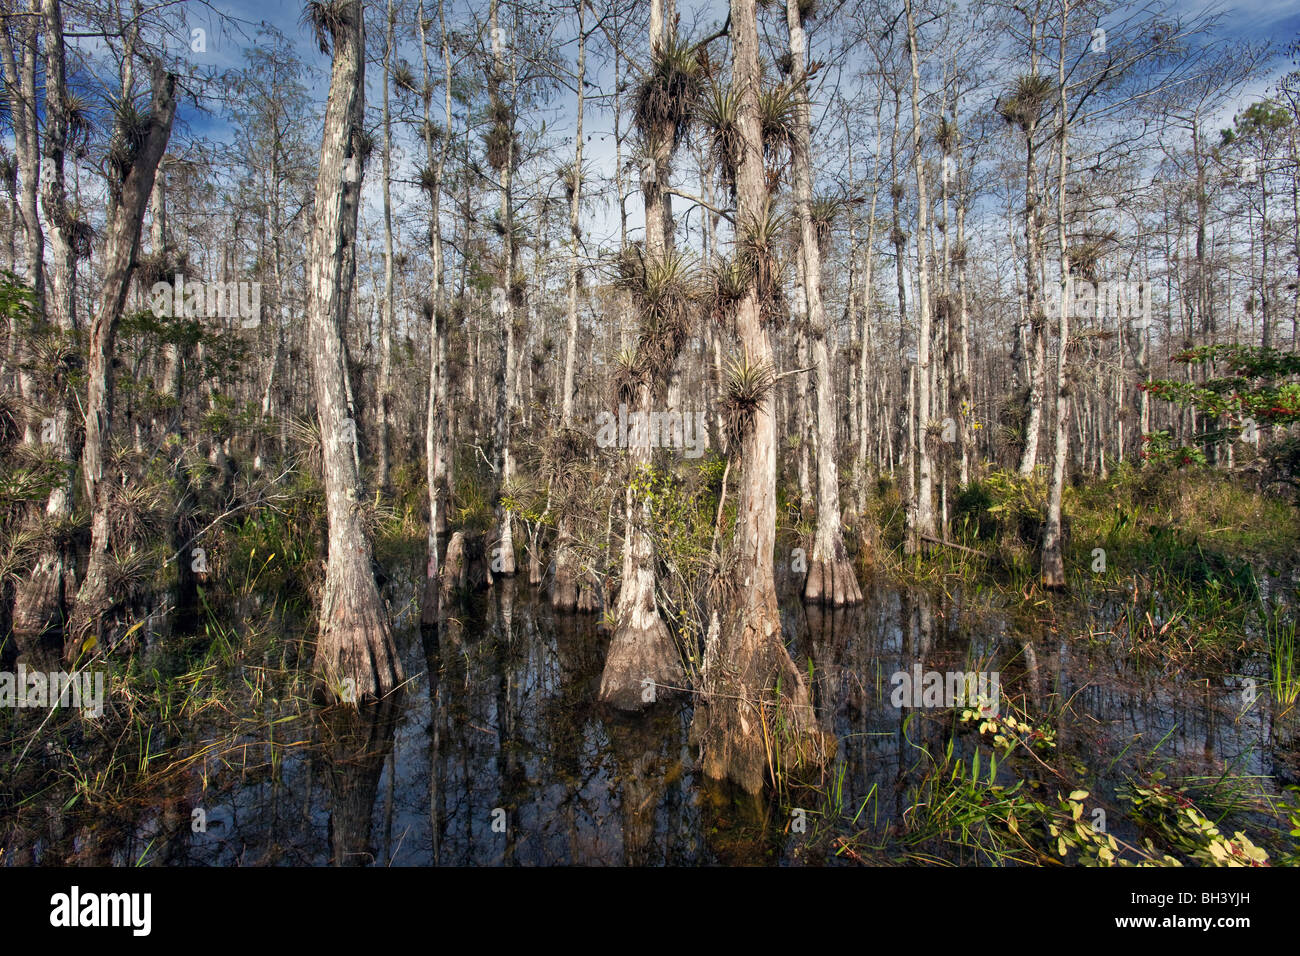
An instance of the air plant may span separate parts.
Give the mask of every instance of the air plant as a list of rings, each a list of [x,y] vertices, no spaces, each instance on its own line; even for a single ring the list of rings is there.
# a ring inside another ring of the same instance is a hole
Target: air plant
[[[442,137],[444,132],[444,128],[431,120],[421,120],[418,125],[419,134],[422,139],[426,139],[431,142],[438,142]]]
[[[68,93],[64,99],[64,117],[67,124],[67,139],[69,144],[75,147],[83,146],[88,142],[90,134],[93,128],[91,104],[87,99],[75,93]]]
[[[24,431],[23,420],[23,410],[21,400],[14,394],[8,391],[0,392],[0,454],[6,452],[17,444],[21,439]]]
[[[1101,240],[1088,240],[1067,246],[1065,254],[1072,273],[1090,280],[1096,277],[1096,267],[1104,251],[1105,243]]]
[[[108,557],[107,572],[109,594],[127,595],[137,591],[149,581],[158,565],[158,554],[131,548],[124,551],[110,553]]]
[[[715,82],[709,84],[701,96],[698,113],[698,125],[705,131],[709,161],[719,170],[722,182],[735,195],[735,178],[741,142],[738,121],[738,94],[733,86]]]
[[[41,537],[38,531],[32,528],[19,528],[0,537],[0,585],[16,585],[31,569],[39,554],[41,541]]]
[[[947,117],[941,117],[938,122],[935,134],[935,140],[945,156],[952,154],[956,145],[957,137],[957,128],[955,123]]]
[[[581,492],[585,486],[586,473],[584,468],[592,460],[594,452],[594,440],[588,431],[561,424],[540,445],[537,466],[538,475],[551,487],[553,495],[557,500],[564,501]]]
[[[292,451],[290,458],[293,468],[318,479],[323,473],[323,443],[318,420],[314,416],[309,418],[287,417],[285,424],[285,434],[289,447]],[[192,463],[192,486],[196,488],[201,487],[210,466],[206,459],[197,456]]]
[[[427,166],[419,166],[416,177],[419,188],[431,194],[432,195],[439,187],[439,179],[437,170]]]
[[[705,72],[693,44],[672,32],[663,42],[657,44],[652,55],[651,69],[642,80],[633,100],[633,113],[635,125],[646,141],[656,143],[667,137],[669,148],[674,149],[682,142],[687,134],[703,89]]]
[[[709,314],[711,319],[721,322],[726,321],[733,317],[736,306],[749,290],[749,276],[741,259],[734,256],[722,259],[709,271]]]
[[[119,194],[121,186],[134,164],[148,136],[152,121],[151,114],[141,110],[127,97],[114,103],[114,130],[106,159],[110,171],[109,184],[115,197]]]
[[[999,101],[996,108],[999,114],[1006,122],[1017,125],[1027,133],[1041,118],[1045,103],[1053,88],[1052,80],[1047,75],[1031,74],[1020,76],[1016,81],[1013,90]]]
[[[720,404],[724,427],[724,433],[729,448],[736,449],[741,448],[744,437],[752,427],[756,416],[777,381],[777,376],[771,363],[767,361],[755,361],[747,353],[730,357],[719,372]]]
[[[954,296],[948,294],[940,293],[934,296],[934,309],[935,317],[942,322],[948,322],[956,312],[957,308],[957,302]]]
[[[352,12],[350,0],[310,0],[305,4],[300,23],[312,29],[321,54],[329,55],[331,51],[331,40],[337,38],[340,33],[352,26],[351,16]]]
[[[84,359],[81,352],[67,334],[55,332],[30,341],[30,366],[36,386],[48,394],[65,395],[69,384],[84,367]],[[73,415],[75,427],[82,427],[82,416]]]
[[[110,539],[115,547],[134,546],[144,546],[153,541],[157,541],[166,533],[173,507],[165,485],[151,482],[133,482],[127,485],[114,487],[109,494],[108,513]]]
[[[645,370],[637,350],[633,345],[622,349],[616,357],[611,384],[618,404],[634,405],[637,393],[644,381]]]
[[[571,201],[581,184],[585,179],[584,171],[576,167],[572,162],[561,164],[557,171],[557,178],[564,187],[566,199]]]
[[[393,85],[398,91],[413,94],[419,91],[412,67],[407,61],[401,60],[394,68],[392,74]]]
[[[827,245],[834,220],[840,209],[844,204],[844,200],[837,197],[820,196],[813,198],[809,208],[809,212],[819,247],[824,251]]]
[[[639,247],[635,247],[631,258],[623,257],[621,284],[630,291],[640,319],[638,352],[646,370],[658,376],[666,375],[690,332],[695,304],[699,294],[699,283],[691,264],[683,252],[671,251],[656,261],[647,261]]]
[[[0,151],[0,183],[3,183],[5,190],[11,197],[15,196],[17,185],[17,163],[13,156],[6,151]]]
[[[771,162],[781,153],[787,153],[793,149],[797,131],[797,95],[793,87],[785,83],[761,87],[758,99],[764,154]]]
[[[370,158],[376,148],[376,141],[373,135],[360,125],[354,125],[351,132],[351,138],[353,154],[358,157],[362,170],[366,167]]]
[[[521,270],[516,270],[511,277],[508,291],[510,304],[517,309],[522,308],[527,300],[528,279],[526,273]],[[517,316],[515,330],[517,334],[522,334],[524,328],[522,316]]]
[[[783,291],[784,263],[777,253],[777,247],[788,226],[787,218],[777,212],[769,198],[759,214],[747,218],[739,224],[737,240],[737,259],[757,291],[763,316],[771,320],[780,313],[785,300]]]
[[[136,262],[136,278],[141,288],[147,289],[159,282],[171,282],[177,272],[184,272],[184,262],[173,245],[169,247],[138,256]]]
[[[484,136],[487,161],[494,170],[500,173],[519,153],[515,147],[514,114],[509,105],[495,93],[490,97],[489,114],[492,124],[488,132]]]

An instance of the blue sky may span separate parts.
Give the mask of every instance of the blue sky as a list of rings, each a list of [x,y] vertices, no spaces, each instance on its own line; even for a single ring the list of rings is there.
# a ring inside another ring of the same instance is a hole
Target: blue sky
[[[242,50],[255,42],[259,23],[272,24],[288,37],[312,72],[304,80],[316,105],[314,121],[318,123],[327,89],[329,59],[317,50],[309,31],[300,25],[303,4],[297,0],[186,0],[183,6],[188,27],[204,29],[207,49],[201,53],[183,51],[195,64],[218,69],[242,65]],[[1175,11],[1189,17],[1212,11],[1224,13],[1220,34],[1225,40],[1272,41],[1280,48],[1300,35],[1300,7],[1295,0],[1261,0],[1239,3],[1196,1],[1176,5]],[[607,177],[613,173],[612,118],[609,111],[593,108],[587,115],[587,159],[593,169]],[[205,114],[186,102],[181,109],[184,125],[177,136],[221,140],[225,133],[225,118],[218,112]],[[726,14],[726,0],[677,1],[684,26],[696,33],[721,22]],[[572,147],[563,141],[572,131],[572,103],[567,94],[553,103],[543,116],[551,129],[557,163],[568,155]],[[617,238],[617,217],[612,206],[590,211],[587,227],[592,250]],[[1235,108],[1263,95],[1287,64],[1280,59],[1272,71],[1249,87],[1223,117],[1225,126]],[[475,9],[486,17],[486,0],[447,0],[453,23],[463,22],[465,11]],[[372,36],[382,27],[383,2],[374,2],[367,5],[367,27]],[[367,180],[366,216],[374,221],[378,191],[373,169]],[[416,162],[400,148],[395,159],[396,176],[409,176]],[[378,71],[372,68],[368,74],[370,105],[377,103],[376,84]],[[394,187],[398,206],[417,199],[406,187]],[[639,228],[639,203],[632,201],[627,208],[634,228]],[[576,45],[571,43],[560,52],[567,60],[573,57]],[[416,63],[414,43],[406,43],[405,55]],[[426,11],[436,10],[437,0],[426,0]],[[817,34],[813,35],[813,58],[818,55]],[[566,43],[573,34],[570,29],[559,34]],[[588,65],[593,72],[602,69],[596,61]],[[223,22],[217,11],[237,22]],[[535,127],[538,116],[524,118]],[[172,49],[182,51],[178,36]],[[568,8],[567,2],[553,5]]]

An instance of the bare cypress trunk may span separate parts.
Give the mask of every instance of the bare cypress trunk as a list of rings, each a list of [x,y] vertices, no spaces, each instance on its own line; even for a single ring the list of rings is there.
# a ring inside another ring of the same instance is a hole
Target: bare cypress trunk
[[[615,609],[616,627],[610,643],[599,691],[600,699],[623,711],[640,710],[684,687],[686,677],[675,642],[659,613],[656,601],[652,546],[645,522],[649,520],[649,510],[630,484],[625,492],[625,531],[621,585]],[[628,450],[629,470],[634,479],[650,466],[651,450],[648,445],[635,444]],[[651,401],[651,385],[644,383],[638,388],[637,403],[639,408],[648,408]]]
[[[281,222],[282,206],[280,199],[281,165],[281,144],[279,130],[275,129],[272,134],[268,194],[266,198],[266,221],[271,231],[271,249],[276,311],[272,331],[274,342],[261,404],[261,416],[263,421],[277,411],[276,381],[286,348],[288,306],[286,302],[284,283],[284,258]],[[180,372],[180,347],[171,346],[170,358],[175,359],[176,371]],[[282,456],[285,450],[284,421],[282,417],[279,452]],[[280,388],[282,403],[286,384],[282,381]]]
[[[82,464],[84,481],[91,510],[91,544],[86,573],[74,602],[64,648],[65,658],[74,659],[81,646],[81,640],[93,629],[102,634],[103,618],[112,606],[108,580],[110,539],[108,514],[112,489],[104,474],[104,455],[111,442],[114,387],[112,368],[115,337],[133,273],[144,215],[153,187],[153,181],[168,142],[176,110],[175,75],[166,72],[158,59],[151,62],[152,85],[148,132],[134,148],[127,132],[118,125],[114,132],[114,153],[133,158],[128,165],[111,164],[102,289],[90,329],[90,350],[87,368],[88,387],[85,414],[85,441]],[[123,96],[129,96],[129,86],[123,88]]]
[[[1269,256],[1270,238],[1268,234],[1270,219],[1268,208],[1269,190],[1268,185],[1269,179],[1266,166],[1258,177],[1261,191],[1260,242],[1260,252],[1261,256],[1259,281],[1261,326],[1261,346],[1266,349],[1273,348],[1274,342],[1272,312],[1272,301],[1269,278]]]
[[[1011,117],[1020,125],[1026,139],[1024,225],[1026,248],[1025,280],[1026,284],[1025,304],[1029,325],[1028,379],[1022,421],[1024,442],[1018,466],[1019,474],[1030,475],[1036,467],[1045,387],[1046,361],[1045,327],[1046,317],[1041,285],[1042,275],[1042,221],[1038,178],[1036,137],[1042,109],[1042,98],[1037,71],[1036,21],[1030,21],[1031,69],[1027,84],[1023,77],[1011,99],[1015,110]]]
[[[1031,338],[1030,365],[1025,423],[1025,442],[1018,466],[1019,473],[1023,475],[1032,474],[1037,463],[1037,453],[1041,428],[1042,409],[1045,386],[1046,345],[1045,340],[1045,316],[1040,305],[1030,309],[1030,334]],[[1041,262],[1041,253],[1035,240],[1031,258],[1036,262]],[[1034,279],[1034,295],[1040,298],[1039,283]],[[1039,270],[1036,266],[1032,269],[1037,276]]]
[[[315,197],[314,221],[307,269],[310,348],[314,363],[316,408],[321,437],[329,536],[328,555],[315,666],[329,697],[351,703],[385,695],[402,680],[402,670],[391,634],[387,612],[380,597],[371,568],[371,547],[360,509],[361,485],[354,455],[355,429],[348,411],[346,355],[342,336],[356,258],[347,251],[354,248],[361,178],[359,154],[364,91],[364,26],[361,0],[339,0],[339,21],[331,27],[334,51]]]
[[[693,735],[700,745],[702,770],[709,779],[729,778],[750,793],[760,791],[776,759],[784,769],[825,759],[828,740],[818,729],[808,689],[784,646],[774,579],[776,499],[776,441],[771,388],[760,397],[741,440],[734,564],[722,625],[705,646],[702,699],[695,712]],[[755,0],[731,0],[733,81],[738,92],[739,153],[735,158],[738,229],[765,219],[768,202],[758,98],[760,78]],[[747,361],[771,368],[773,355],[769,331],[762,320],[758,276],[754,275],[736,309],[736,329]]]
[[[1205,249],[1209,198],[1206,170],[1207,158],[1203,156],[1199,126],[1199,117],[1194,115],[1191,124],[1192,153],[1196,171],[1195,199],[1196,217],[1194,286],[1197,315],[1201,324],[1201,343],[1212,344],[1216,341],[1214,316],[1209,306],[1210,272],[1206,259]],[[1206,440],[1204,446],[1208,463],[1213,465],[1218,463],[1218,443]],[[1201,369],[1202,380],[1212,375],[1214,364],[1212,360]],[[1233,449],[1232,442],[1227,442],[1227,452],[1230,462]],[[1219,427],[1220,423],[1216,417],[1214,428]]]
[[[958,172],[956,195],[956,242],[958,303],[954,348],[956,352],[956,380],[955,397],[957,404],[958,439],[960,444],[959,484],[964,487],[970,480],[971,429],[970,422],[973,412],[970,376],[968,288],[968,261],[965,226],[967,202],[967,195],[961,181],[960,135],[958,132],[956,165]],[[954,106],[954,127],[956,127],[956,110]]]
[[[808,316],[805,271],[804,262],[797,261],[797,280],[792,332],[795,338],[795,351],[798,368],[796,375],[796,399],[791,422],[787,426],[788,432],[795,435],[797,439],[796,475],[799,492],[799,509],[801,519],[807,517],[812,510],[814,499],[810,458],[812,409],[809,394],[809,368]]]
[[[417,9],[423,70],[424,110],[423,134],[427,169],[435,171],[430,188],[430,241],[432,252],[431,299],[428,312],[430,327],[430,372],[426,429],[426,475],[430,513],[426,542],[427,558],[421,621],[428,626],[437,622],[439,607],[439,536],[447,530],[446,507],[449,481],[448,446],[450,435],[447,371],[447,318],[445,304],[442,244],[440,226],[441,194],[448,150],[452,135],[452,74],[443,0],[439,0],[440,43],[444,67],[444,126],[435,169],[430,109],[432,87],[428,60],[423,3]]]
[[[911,100],[913,127],[913,162],[917,186],[918,206],[917,236],[918,274],[917,294],[919,314],[917,345],[917,384],[916,403],[913,413],[917,454],[917,502],[914,511],[915,523],[911,530],[915,539],[935,535],[929,427],[931,390],[930,349],[931,327],[930,270],[927,229],[928,197],[922,149],[922,130],[919,102],[919,63],[916,31],[911,2],[906,4],[911,71]]]
[[[18,207],[23,225],[27,278],[40,304],[44,302],[44,239],[38,212],[38,197],[40,193],[40,161],[41,145],[37,111],[36,80],[39,36],[41,32],[39,2],[34,2],[33,13],[13,16],[18,47],[16,55],[7,30],[0,30],[0,59],[3,65],[10,127],[13,132],[19,180]],[[20,372],[25,379],[30,373]]]
[[[380,364],[376,404],[378,443],[378,474],[376,478],[376,492],[387,493],[390,487],[391,456],[390,437],[392,354],[392,337],[394,333],[394,253],[391,190],[390,186],[392,153],[390,96],[391,66],[394,44],[395,12],[392,0],[388,0],[382,79],[382,179],[381,186],[384,234],[384,296],[379,334]]]
[[[905,525],[909,532],[904,537],[904,554],[913,554],[917,543],[910,531],[915,525],[915,475],[913,395],[915,377],[913,360],[909,353],[907,303],[905,282],[907,235],[902,228],[901,205],[904,189],[898,178],[898,132],[901,119],[901,95],[898,85],[893,85],[894,106],[890,145],[891,195],[891,241],[895,255],[895,277],[898,323],[899,398],[896,422],[896,438],[890,445],[895,465],[901,463],[904,471],[901,487],[901,501],[905,516]]]
[[[807,85],[807,43],[798,0],[787,0],[786,8],[792,64],[791,82],[796,93],[796,126],[792,158],[794,186],[801,236],[801,249],[808,322],[816,378],[817,478],[817,511],[815,536],[803,593],[804,601],[837,606],[862,602],[862,593],[846,549],[841,528],[838,474],[837,408],[827,341],[828,328],[821,286],[821,253],[812,214],[811,121]]]
[[[36,80],[39,36],[41,31],[40,17],[34,14],[12,16],[18,47],[16,56],[6,22],[0,30],[0,52],[7,96],[8,122],[14,136],[15,158],[17,162],[17,207],[23,224],[25,267],[26,277],[36,297],[36,322],[45,323],[44,239],[38,212],[40,181],[41,144],[37,108]],[[23,330],[15,320],[11,327],[11,351],[16,370],[19,395],[33,408],[40,400],[34,376],[29,368],[30,348]],[[41,424],[30,413],[24,424],[23,442],[30,444],[38,441]],[[33,10],[39,10],[39,3],[32,3]]]
[[[880,108],[876,109],[877,136],[874,154],[874,169],[871,204],[868,219],[861,296],[862,321],[860,338],[861,348],[858,371],[859,381],[858,393],[860,426],[856,465],[857,517],[860,523],[866,512],[868,476],[868,452],[871,429],[867,426],[871,418],[869,403],[869,363],[874,360],[874,346],[871,328],[872,285],[876,223],[875,218],[879,189],[880,133]],[[883,384],[878,377],[877,382]]]
[[[568,274],[568,307],[565,356],[561,403],[561,426],[566,429],[572,427],[574,387],[578,323],[578,284],[581,231],[580,218],[583,178],[583,146],[586,61],[585,1],[578,0],[578,59],[575,148],[571,177],[568,186],[570,193],[569,225],[570,247]],[[554,578],[551,594],[552,607],[570,611],[579,605],[577,557],[573,548],[568,513],[561,513],[557,529]]]
[[[502,33],[498,24],[498,1],[492,0],[490,11],[491,44],[493,61],[488,84],[493,107],[496,135],[506,141],[495,157],[489,155],[489,162],[497,166],[500,196],[500,215],[504,235],[499,298],[493,305],[503,326],[499,350],[498,388],[494,429],[496,451],[495,462],[499,490],[504,490],[511,477],[510,435],[514,401],[514,379],[512,373],[515,361],[514,322],[514,260],[515,246],[513,194],[512,190],[514,155],[514,109],[505,103],[500,94],[500,86],[505,77],[505,64],[502,46]],[[512,576],[516,571],[511,510],[499,505],[500,530],[492,571],[502,576]]]
[[[62,473],[47,498],[43,519],[36,522],[42,533],[42,548],[29,575],[16,584],[11,630],[20,641],[62,628],[73,589],[74,559],[72,541],[62,530],[72,517],[76,462],[81,450],[77,440],[80,430],[74,427],[76,393],[66,378],[73,367],[72,336],[76,328],[75,299],[76,255],[72,237],[73,221],[66,194],[64,159],[68,128],[66,109],[67,93],[62,18],[59,0],[43,0],[41,8],[45,47],[46,97],[43,155],[42,202],[50,231],[53,265],[50,294],[45,301],[46,317],[65,339],[60,344],[51,401],[52,434],[40,436],[51,440],[51,451],[62,464]]]
[[[1058,66],[1059,115],[1057,121],[1058,156],[1057,207],[1057,226],[1061,291],[1058,323],[1056,416],[1051,477],[1048,498],[1048,506],[1042,544],[1041,575],[1044,588],[1062,589],[1066,584],[1062,553],[1062,524],[1061,511],[1065,468],[1069,452],[1068,439],[1069,385],[1066,367],[1068,347],[1070,300],[1069,263],[1067,236],[1066,205],[1066,189],[1068,170],[1068,125],[1065,63],[1069,0],[1062,0]]]
[[[192,516],[195,500],[187,484],[182,481],[174,515],[170,519],[171,547],[176,553],[176,579],[171,591],[174,610],[172,614],[174,630],[193,628],[198,602],[197,579],[191,563],[193,555],[187,548],[191,545],[194,530]],[[154,439],[161,442],[172,474],[182,474],[184,465],[182,459],[185,442],[184,394],[184,364],[186,346],[174,342],[167,345],[164,356],[163,389],[169,400],[171,419],[156,423],[161,434]],[[150,201],[150,250],[155,264],[169,262],[173,252],[168,246],[167,227],[166,166],[159,164]],[[166,441],[168,435],[175,435],[175,441]]]
[[[622,710],[640,710],[686,683],[676,643],[657,610],[652,545],[645,526],[651,516],[648,504],[633,488],[650,465],[652,452],[648,442],[629,442],[629,485],[625,493],[625,529],[622,577],[615,613],[617,622],[603,669],[599,698]],[[645,269],[650,270],[662,264],[668,254],[670,221],[665,210],[667,180],[675,132],[669,127],[647,131],[654,157],[642,167],[642,189],[645,207]],[[672,35],[662,0],[652,0],[650,15],[650,39],[653,56]],[[628,414],[639,411],[648,416],[657,390],[649,377],[655,373],[646,371],[635,392],[635,406]]]
[[[572,423],[578,316],[578,279],[581,235],[580,218],[583,178],[583,153],[586,50],[585,15],[586,4],[579,0],[577,6],[579,35],[575,142],[573,165],[569,184],[570,198],[569,220],[570,246],[568,273],[568,305],[564,375],[561,403],[561,422],[567,426]]]

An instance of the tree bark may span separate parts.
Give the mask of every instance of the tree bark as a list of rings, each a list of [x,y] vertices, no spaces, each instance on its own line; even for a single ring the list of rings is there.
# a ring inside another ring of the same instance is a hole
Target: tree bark
[[[76,330],[75,299],[76,254],[72,236],[72,218],[67,199],[64,160],[68,128],[66,110],[67,92],[62,19],[60,0],[42,0],[41,10],[44,35],[46,82],[45,135],[43,150],[42,202],[50,231],[53,264],[50,295],[45,298],[46,321],[54,326],[64,341],[57,354],[69,356],[55,368],[55,392],[47,398],[52,402],[52,452],[62,464],[61,474],[48,496],[41,525],[43,545],[30,573],[16,585],[11,629],[19,641],[62,630],[73,591],[74,543],[61,530],[72,518],[76,461],[82,450],[77,440],[81,430],[73,427],[76,391],[66,377],[73,367],[70,339]]]
[[[916,402],[913,412],[917,451],[917,500],[914,512],[915,522],[911,529],[912,537],[917,540],[934,535],[934,522],[929,425],[931,397],[931,360],[930,353],[931,325],[930,270],[927,228],[928,198],[922,146],[922,130],[919,101],[919,60],[916,30],[911,0],[907,0],[906,5],[911,73],[911,102],[913,126],[913,162],[917,186],[918,208],[917,233],[918,278],[917,291],[919,317],[917,341],[917,383]]]
[[[1062,519],[1061,512],[1065,469],[1069,452],[1068,442],[1069,384],[1066,367],[1068,348],[1070,301],[1069,263],[1067,235],[1068,116],[1067,112],[1066,41],[1070,0],[1061,0],[1061,30],[1058,63],[1059,114],[1057,119],[1058,161],[1057,202],[1058,262],[1061,286],[1056,370],[1057,384],[1052,469],[1048,498],[1048,505],[1042,543],[1041,576],[1044,587],[1051,589],[1063,589],[1066,583],[1062,552]]]
[[[392,0],[388,0],[382,76],[382,178],[381,187],[384,236],[384,297],[379,334],[380,362],[376,401],[378,449],[378,473],[376,477],[376,491],[386,494],[390,489],[391,454],[390,437],[392,354],[392,339],[394,332],[394,253],[391,188],[392,143],[390,99],[391,72],[396,16]]]
[[[763,396],[741,442],[742,469],[738,487],[734,569],[728,603],[721,625],[705,644],[702,699],[695,713],[693,734],[700,747],[703,773],[711,779],[729,778],[749,793],[759,792],[775,763],[786,769],[825,760],[829,742],[817,726],[808,688],[784,646],[774,580],[776,497],[776,442],[771,389]],[[737,224],[760,220],[768,202],[758,98],[760,78],[755,0],[731,0],[733,81],[738,91],[739,154],[736,158]],[[771,364],[773,355],[769,332],[762,319],[756,278],[751,276],[748,289],[736,308],[736,330],[749,362]]]
[[[803,260],[803,276],[813,363],[815,369],[817,496],[816,530],[803,593],[804,601],[838,606],[861,603],[862,592],[846,550],[840,520],[836,392],[827,342],[828,331],[825,305],[823,299],[821,253],[812,217],[811,114],[807,84],[807,39],[801,18],[799,0],[787,0],[786,9],[792,65],[791,81],[796,94],[796,124],[792,161],[795,197],[801,234],[800,249]]]
[[[44,238],[38,212],[38,197],[40,193],[40,159],[41,145],[38,119],[36,81],[38,52],[38,38],[41,32],[41,0],[32,0],[30,13],[13,16],[18,47],[16,55],[7,30],[0,30],[0,61],[3,65],[10,125],[14,138],[19,184],[18,206],[23,225],[27,278],[36,295],[38,303],[44,303]]]
[[[431,298],[429,311],[430,333],[430,373],[427,399],[426,442],[426,475],[430,513],[426,543],[427,557],[421,621],[426,625],[437,623],[439,607],[439,536],[447,531],[446,515],[449,486],[448,447],[450,436],[450,410],[448,402],[447,361],[448,320],[445,305],[441,227],[441,195],[447,155],[452,136],[452,72],[443,0],[439,0],[440,44],[444,68],[444,126],[435,169],[430,109],[432,88],[428,59],[423,4],[417,8],[423,71],[424,109],[423,135],[427,168],[436,170],[430,190],[430,241],[432,252]]]
[[[505,76],[505,64],[501,30],[498,24],[498,0],[491,0],[490,13],[492,64],[488,85],[491,97],[502,110],[509,109],[509,118],[506,124],[507,144],[504,158],[499,169],[500,214],[503,231],[503,250],[499,285],[501,301],[493,304],[503,325],[499,353],[498,386],[495,425],[495,465],[499,491],[504,491],[512,472],[510,436],[514,402],[514,379],[512,374],[515,362],[513,279],[515,246],[513,193],[514,141],[514,108],[502,106],[500,86]],[[499,535],[493,562],[493,571],[502,576],[513,576],[516,571],[511,510],[499,505]]]
[[[352,704],[385,695],[402,680],[402,668],[391,636],[390,624],[371,569],[371,547],[360,509],[361,484],[353,449],[356,428],[348,413],[346,356],[342,337],[355,263],[354,249],[361,178],[359,149],[364,98],[364,26],[361,0],[348,0],[342,8],[343,18],[333,36],[333,61],[316,189],[313,229],[308,262],[308,314],[310,347],[314,362],[316,408],[321,437],[329,536],[326,577],[319,617],[320,627],[315,666],[328,697]]]
[[[634,488],[651,466],[651,447],[635,443],[628,449],[629,481],[624,504],[625,528],[622,577],[616,608],[616,623],[601,680],[600,699],[622,710],[641,710],[685,685],[685,674],[674,638],[658,612],[652,546],[646,527],[650,518],[649,506]],[[672,129],[648,131],[655,157],[642,172],[642,187],[645,209],[645,257],[647,270],[663,260],[670,248],[671,221],[665,209],[668,172],[672,149]],[[651,0],[650,37],[652,53],[671,37],[670,15],[665,15],[664,0]],[[636,390],[636,409],[648,415],[656,392],[655,383],[643,380]]]
[[[152,61],[152,88],[148,130],[134,154],[134,160],[119,182],[110,182],[102,288],[90,328],[90,346],[82,471],[91,512],[91,544],[86,573],[74,602],[64,646],[65,659],[74,659],[91,629],[102,637],[104,618],[112,605],[108,579],[110,540],[108,515],[113,485],[104,476],[104,456],[111,442],[114,387],[113,362],[114,344],[135,264],[144,214],[152,192],[154,178],[168,143],[176,109],[175,75],[166,72],[159,60]],[[119,126],[113,136],[120,141],[125,133]],[[129,87],[124,87],[122,96],[130,96]]]
[[[568,307],[561,407],[561,428],[572,428],[574,388],[578,324],[578,281],[580,265],[581,236],[580,219],[583,179],[583,150],[586,61],[585,0],[578,0],[578,53],[576,87],[576,128],[569,215],[570,249],[568,269]],[[561,513],[558,523],[555,552],[555,565],[551,602],[555,609],[570,610],[577,608],[579,603],[578,562],[573,546],[568,513]]]

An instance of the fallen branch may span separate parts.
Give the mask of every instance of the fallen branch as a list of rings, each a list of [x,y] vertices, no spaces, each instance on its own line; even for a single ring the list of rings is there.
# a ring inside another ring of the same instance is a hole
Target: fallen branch
[[[920,535],[921,540],[951,548],[981,557],[989,556],[984,552],[948,541],[926,534]]]

